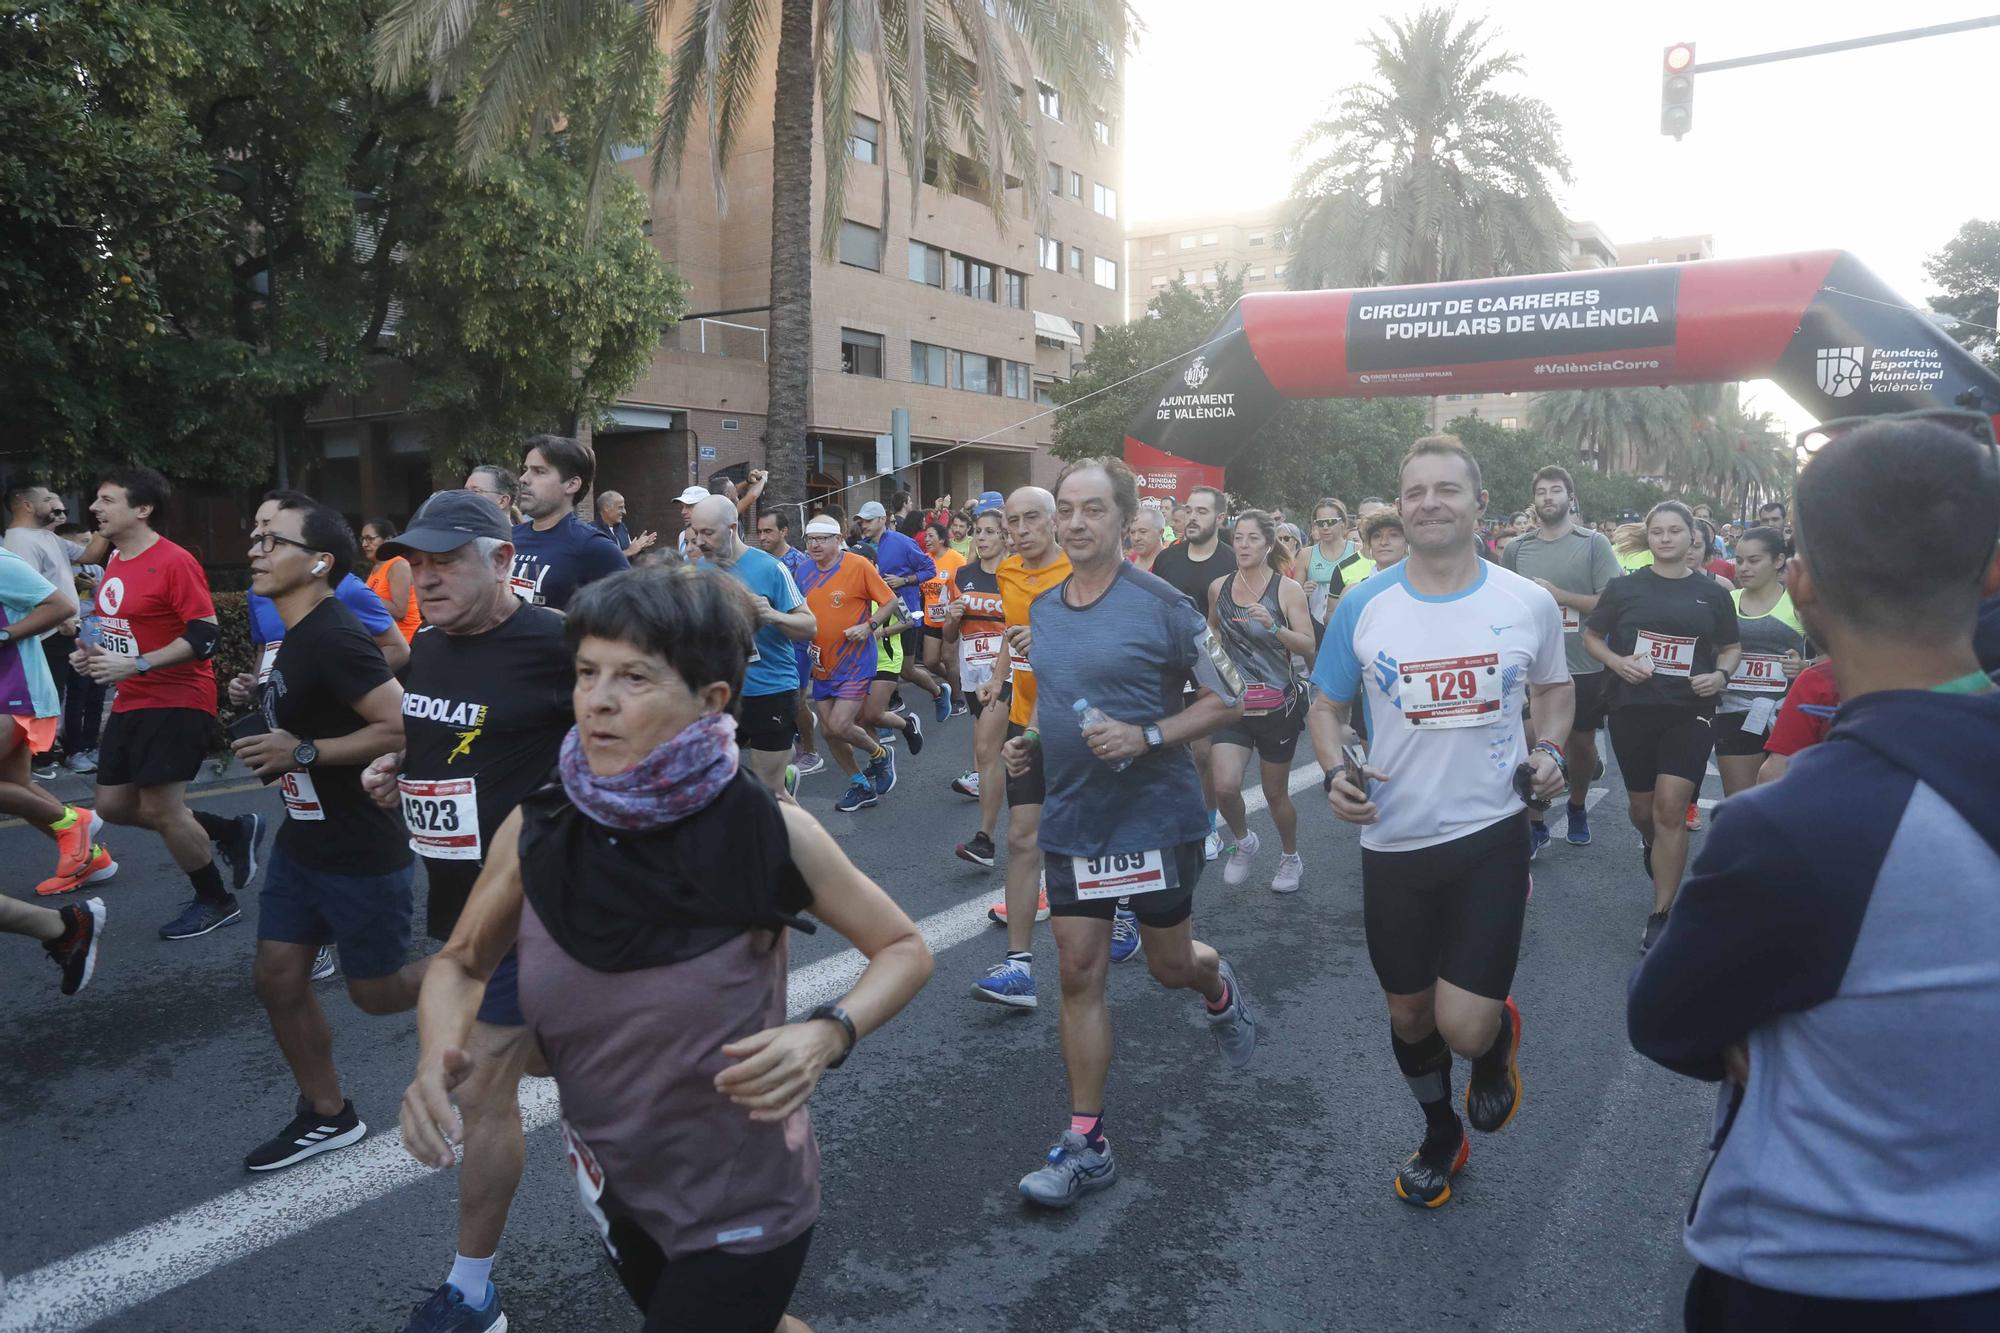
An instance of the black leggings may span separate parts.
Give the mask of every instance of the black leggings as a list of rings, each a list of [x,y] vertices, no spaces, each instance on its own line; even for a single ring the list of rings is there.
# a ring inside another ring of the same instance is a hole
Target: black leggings
[[[714,1249],[667,1261],[649,1237],[629,1219],[613,1215],[611,1240],[622,1258],[613,1265],[628,1292],[646,1316],[642,1333],[774,1333],[788,1308],[810,1246],[812,1228],[776,1249],[744,1255]]]

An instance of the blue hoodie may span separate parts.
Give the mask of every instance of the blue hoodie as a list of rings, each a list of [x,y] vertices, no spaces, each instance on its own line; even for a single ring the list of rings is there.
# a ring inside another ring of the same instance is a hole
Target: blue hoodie
[[[2000,1289],[2000,696],[1889,690],[1844,703],[1827,741],[1796,756],[1782,781],[1737,795],[1721,807],[1664,932],[1635,975],[1627,1001],[1633,1047],[1667,1067],[1701,1079],[1721,1079],[1723,1049],[1741,1039],[1750,1049],[1749,1086],[1722,1084],[1710,1163],[1688,1211],[1684,1242],[1700,1264],[1747,1282],[1805,1295],[1855,1299],[1923,1299]]]

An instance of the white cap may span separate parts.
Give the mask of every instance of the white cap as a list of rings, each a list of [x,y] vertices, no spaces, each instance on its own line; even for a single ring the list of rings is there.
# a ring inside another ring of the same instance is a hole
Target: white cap
[[[805,536],[824,535],[843,536],[843,529],[838,521],[826,515],[820,515],[809,521],[805,529]]]
[[[861,506],[856,515],[859,519],[868,520],[883,519],[887,517],[887,511],[879,501],[868,501]]]
[[[691,505],[711,497],[711,492],[699,485],[690,485],[678,498],[679,503]]]

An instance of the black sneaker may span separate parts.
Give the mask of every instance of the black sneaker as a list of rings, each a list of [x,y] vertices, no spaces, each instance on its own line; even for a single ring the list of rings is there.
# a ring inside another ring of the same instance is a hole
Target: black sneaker
[[[1406,1202],[1429,1209],[1435,1209],[1448,1202],[1452,1195],[1451,1178],[1463,1170],[1469,1157],[1469,1141],[1461,1126],[1455,1146],[1434,1147],[1427,1138],[1425,1144],[1407,1160],[1394,1179],[1393,1186],[1396,1196]]]
[[[1653,876],[1652,857],[1652,844],[1645,841],[1642,845],[1642,863],[1646,877],[1650,883]]]
[[[231,872],[232,890],[241,893],[255,877],[259,868],[258,853],[266,822],[261,814],[251,813],[236,818],[231,836],[216,843],[217,851]]]
[[[1669,912],[1657,912],[1649,915],[1642,937],[1641,948],[1642,956],[1647,953],[1657,940],[1668,920]]]
[[[961,859],[988,868],[993,868],[996,858],[996,849],[991,837],[982,830],[975,833],[968,843],[959,845],[956,849],[956,855]]]
[[[101,898],[90,898],[81,903],[66,905],[58,909],[65,926],[65,934],[56,940],[44,942],[44,947],[50,958],[62,966],[61,993],[74,996],[88,985],[94,974],[100,940],[106,917],[106,906]]]
[[[923,748],[924,740],[921,719],[917,714],[906,709],[899,709],[899,714],[905,719],[906,727],[904,734],[909,751],[912,756],[919,754]]]
[[[1503,1004],[1502,1021],[1509,1044],[1507,1061],[1496,1078],[1482,1079],[1479,1065],[1475,1061],[1465,1094],[1467,1119],[1473,1128],[1485,1133],[1496,1133],[1507,1125],[1517,1112],[1522,1098],[1522,1085],[1518,1057],[1521,1035],[1521,1026],[1518,1005],[1510,995]]]
[[[159,929],[159,937],[164,940],[180,940],[194,938],[241,920],[240,906],[234,895],[227,895],[219,902],[209,902],[198,899],[191,900],[176,918]]]
[[[359,1118],[350,1101],[344,1101],[339,1114],[324,1117],[312,1111],[308,1101],[302,1097],[297,1102],[297,1115],[274,1137],[251,1152],[244,1160],[245,1169],[256,1172],[284,1169],[321,1153],[349,1146],[361,1140],[367,1132],[367,1127]]]
[[[37,759],[32,766],[32,774],[36,780],[44,782],[51,781],[61,775],[62,771],[57,760],[52,756],[44,756]]]

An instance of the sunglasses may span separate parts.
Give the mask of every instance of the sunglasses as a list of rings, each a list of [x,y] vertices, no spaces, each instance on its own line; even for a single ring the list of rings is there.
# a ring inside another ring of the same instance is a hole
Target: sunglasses
[[[1312,527],[1328,527],[1339,526],[1346,521],[1343,516],[1329,519],[1316,518],[1312,520]]]
[[[1795,439],[1798,449],[1808,455],[1814,454],[1845,434],[1858,428],[1884,422],[1930,421],[1963,432],[1996,451],[1996,458],[2000,458],[2000,443],[1996,443],[1992,419],[1985,414],[1969,410],[1938,408],[1898,413],[1838,418],[1798,433]]]

